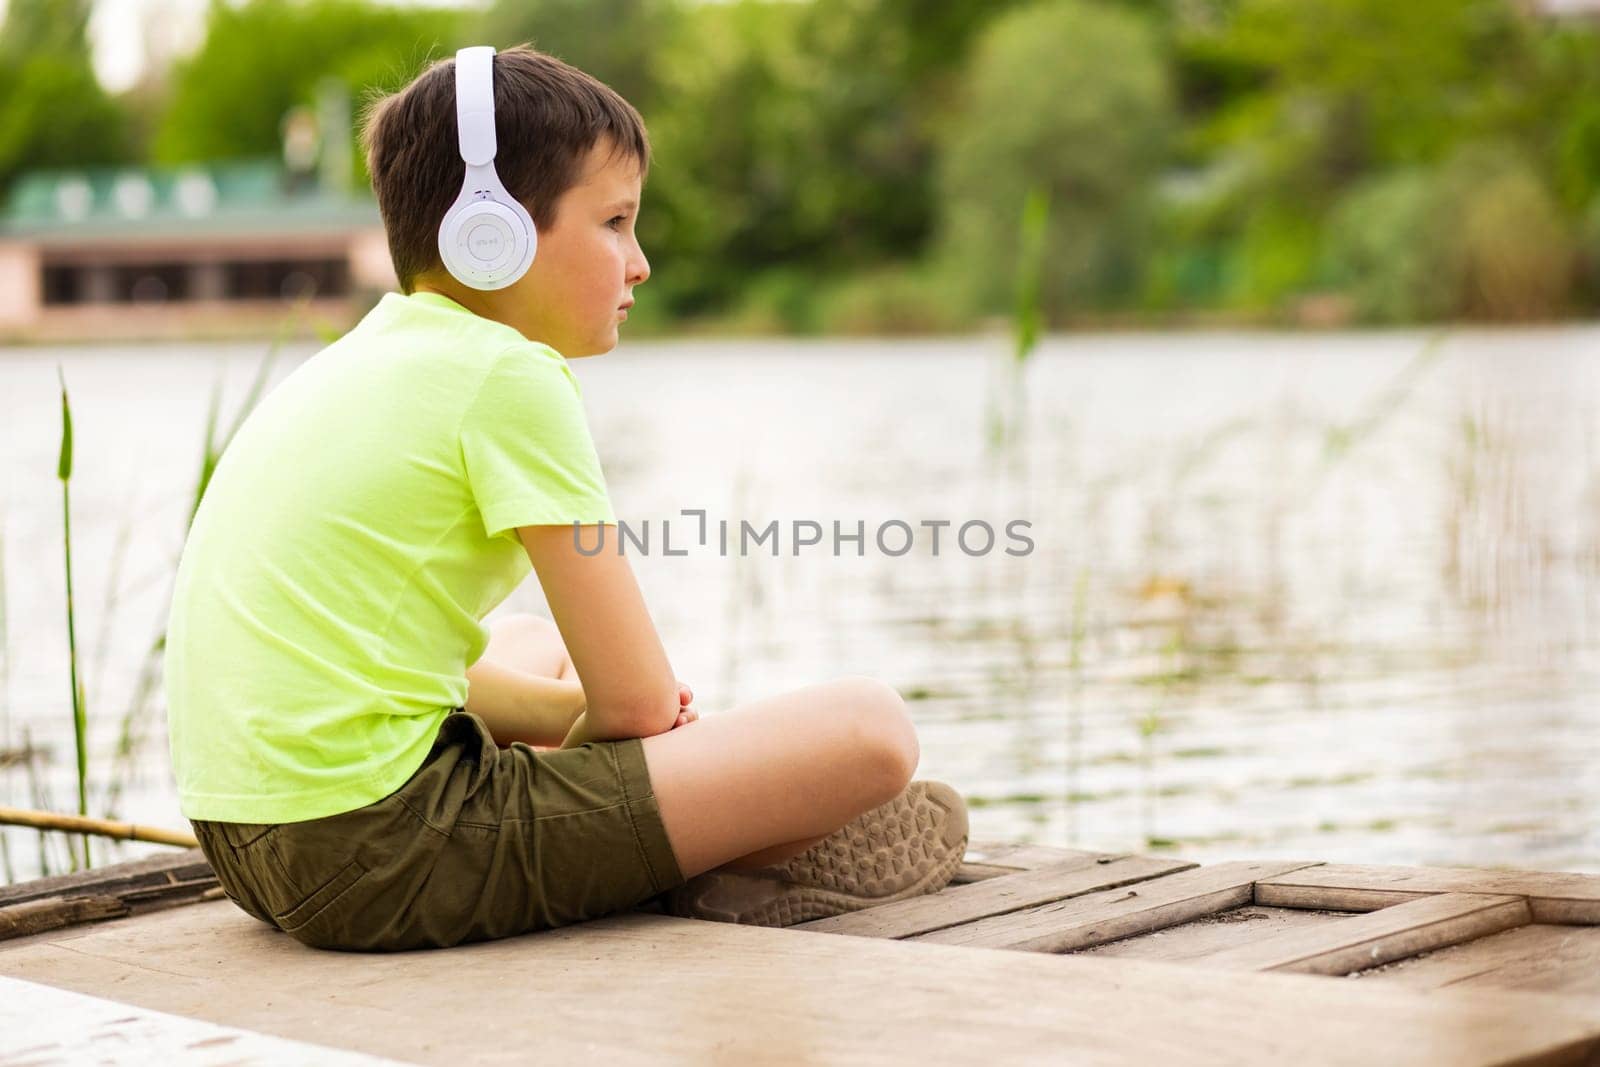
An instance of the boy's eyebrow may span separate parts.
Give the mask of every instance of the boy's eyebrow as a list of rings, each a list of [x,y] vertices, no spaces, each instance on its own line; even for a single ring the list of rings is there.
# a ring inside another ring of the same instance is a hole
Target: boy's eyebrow
[[[631,211],[637,208],[638,204],[636,200],[629,198],[626,198],[612,202],[608,208],[612,210],[621,209]]]

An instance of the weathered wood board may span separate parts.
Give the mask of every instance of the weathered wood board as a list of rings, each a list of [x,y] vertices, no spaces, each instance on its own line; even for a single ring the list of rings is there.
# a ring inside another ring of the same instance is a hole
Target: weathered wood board
[[[313,952],[221,901],[144,914],[220,891],[196,851],[0,890],[0,972],[264,1035],[420,1062],[523,1060],[538,1055],[646,1062],[743,1062],[771,1058],[841,1062],[967,1061],[1257,1063],[1500,1063],[1600,1063],[1600,876],[1542,872],[1366,867],[1287,861],[1213,863],[992,843],[977,843],[943,892],[776,931],[636,913],[488,945],[388,956]],[[0,996],[0,1062],[66,1062],[84,1050],[44,1031],[60,1017],[7,1009]],[[188,1033],[180,1021],[135,1012],[106,1021],[103,1037],[167,1048]],[[236,1061],[250,1062],[256,1046],[241,1038]],[[29,1055],[18,1059],[16,1041],[32,1035]],[[473,1019],[495,1019],[496,1027],[460,1025]]]
[[[910,940],[926,943],[1058,953],[1071,951],[1178,924],[1250,902],[1256,880],[1294,870],[1305,863],[1244,861],[1196,867],[1120,888],[1104,890],[913,936]]]
[[[1600,926],[1530,924],[1359,973],[1359,978],[1391,982],[1415,988],[1500,988],[1600,998]]]
[[[1520,1062],[1582,1063],[1600,1047],[1600,1002],[1502,991],[1410,991],[1393,984],[1238,971],[1222,981],[1205,969],[1135,960],[1048,955],[808,933],[631,914],[527,936],[444,951],[382,955],[322,952],[304,948],[221,900],[0,944],[0,973],[263,1034],[421,1063],[599,1062],[646,1063],[1004,1063],[1153,1064],[1475,1065]]]
[[[1254,903],[1292,907],[1311,907],[1365,911],[1405,902],[1426,894],[1457,892],[1526,896],[1535,923],[1600,924],[1600,875],[1557,872],[1488,870],[1455,868],[1420,868],[1323,864],[1260,880]]]

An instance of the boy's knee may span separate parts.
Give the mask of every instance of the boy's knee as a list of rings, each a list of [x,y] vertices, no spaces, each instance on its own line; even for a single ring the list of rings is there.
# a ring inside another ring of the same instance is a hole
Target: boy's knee
[[[867,676],[853,676],[840,680],[850,687],[853,722],[860,751],[875,757],[874,764],[883,773],[891,795],[897,794],[911,780],[920,759],[920,747],[906,702],[896,689],[881,680]]]
[[[555,622],[551,619],[529,613],[518,613],[505,616],[497,625],[505,627],[514,636],[525,638],[536,638],[554,635],[559,637],[559,630]]]

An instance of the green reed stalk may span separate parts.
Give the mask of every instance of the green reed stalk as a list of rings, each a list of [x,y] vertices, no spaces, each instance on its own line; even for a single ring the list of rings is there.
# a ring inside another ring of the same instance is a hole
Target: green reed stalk
[[[991,409],[989,432],[990,443],[999,446],[1018,436],[1023,407],[1022,372],[1024,364],[1035,348],[1043,328],[1043,319],[1040,298],[1049,214],[1049,196],[1041,186],[1033,186],[1026,195],[1019,224],[1019,251],[1014,303],[1012,312],[1013,352],[1001,373]]]
[[[58,477],[63,485],[63,519],[69,659],[76,754],[79,814],[87,816],[87,727],[83,693],[79,679],[76,643],[71,551],[70,508],[70,483],[73,461],[73,437],[69,401],[62,368],[58,365],[62,404],[62,435],[58,466]],[[83,836],[83,866],[91,866],[88,835]],[[72,855],[73,870],[78,869],[76,853]]]
[[[1026,195],[1020,225],[1020,250],[1014,314],[1015,361],[1019,364],[1026,360],[1036,345],[1041,329],[1040,292],[1050,206],[1048,194],[1041,186],[1033,186]]]

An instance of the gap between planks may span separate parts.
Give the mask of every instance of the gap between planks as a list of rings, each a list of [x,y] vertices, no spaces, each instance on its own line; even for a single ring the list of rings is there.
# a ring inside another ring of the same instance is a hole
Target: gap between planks
[[[1276,971],[1337,976],[1407,958],[1419,953],[1469,941],[1530,923],[1532,914],[1524,897],[1455,893],[1446,893],[1416,899],[1356,916],[1337,919],[1322,925],[1284,931],[1277,935],[1184,959],[1184,963],[1228,970]]]
[[[797,924],[791,928],[814,932],[896,939],[908,938],[1122,886],[1158,878],[1195,867],[1194,862],[1130,855],[1126,856],[1081,857],[1034,869],[835,916]]]
[[[1355,911],[1371,911],[1443,893],[1469,893],[1526,897],[1534,924],[1600,925],[1600,875],[1565,872],[1514,871],[1460,868],[1386,867],[1359,865],[1323,864],[1260,880],[1256,887],[1254,903],[1267,906]]]
[[[1252,902],[1255,882],[1316,864],[1312,861],[1238,861],[1184,870],[1122,888],[1105,890],[909,937],[905,940],[941,944],[1055,953],[1068,952],[1171,926]]]

